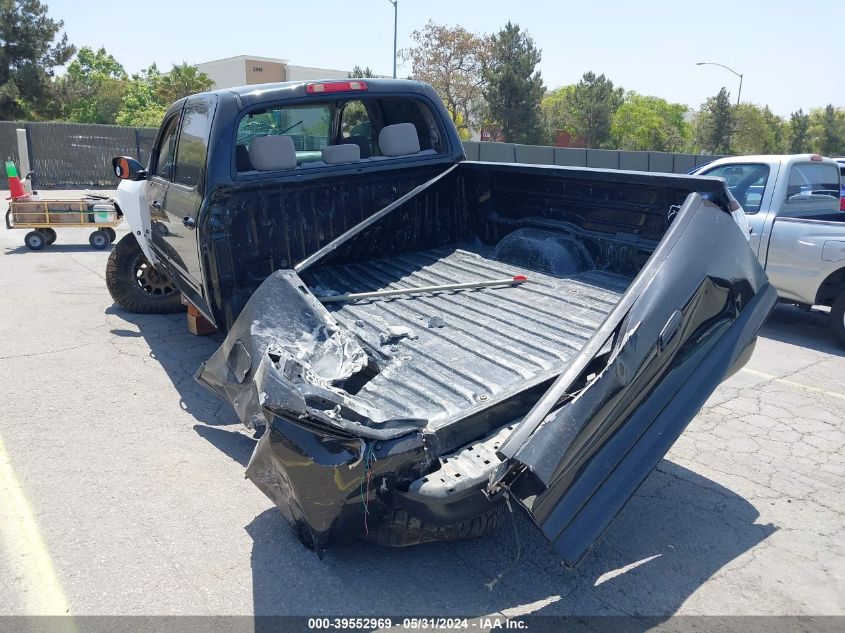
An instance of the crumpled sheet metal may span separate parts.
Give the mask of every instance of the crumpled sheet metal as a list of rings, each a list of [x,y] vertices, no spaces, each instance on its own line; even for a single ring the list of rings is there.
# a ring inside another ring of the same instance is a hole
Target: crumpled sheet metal
[[[307,369],[317,383],[329,385],[348,378],[367,364],[366,354],[349,334],[342,330],[292,271],[278,271],[265,281],[254,294],[236,321],[223,344],[197,373],[198,381],[231,403],[243,423],[251,429],[266,425],[261,405],[267,398],[267,392],[262,397],[255,383],[266,383],[282,408],[301,414],[305,412],[304,398],[285,384],[273,365],[283,360],[290,360]]]
[[[197,372],[196,380],[231,403],[242,422],[250,429],[266,427],[268,415],[283,415],[294,419],[306,417],[339,430],[379,439],[396,437],[422,427],[424,422],[371,406],[365,399],[348,394],[338,386],[364,369],[368,363],[367,355],[354,336],[341,327],[292,270],[275,272],[257,289],[235,322],[223,344]]]

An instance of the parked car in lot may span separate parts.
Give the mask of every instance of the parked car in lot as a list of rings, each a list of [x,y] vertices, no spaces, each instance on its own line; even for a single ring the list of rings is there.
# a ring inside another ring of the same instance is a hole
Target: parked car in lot
[[[750,244],[783,301],[805,306],[830,306],[830,327],[837,341],[845,347],[845,214],[842,206],[844,165],[817,155],[770,155],[731,157],[717,160],[701,168],[697,173],[725,178],[732,193],[742,205],[751,229]]]
[[[739,206],[721,178],[465,161],[458,133],[433,88],[420,82],[370,79],[254,86],[190,96],[168,109],[146,169],[130,158],[115,158],[115,172],[124,179],[122,207],[134,230],[113,251],[106,274],[113,298],[126,309],[161,311],[176,309],[180,292],[227,336],[221,347],[199,370],[197,380],[230,402],[247,427],[264,430],[245,473],[276,503],[302,542],[321,554],[333,543],[362,538],[394,546],[484,534],[496,526],[507,500],[514,499],[532,516],[566,561],[575,562],[584,554],[659,461],[718,384],[745,363],[777,296],[731,215]]]

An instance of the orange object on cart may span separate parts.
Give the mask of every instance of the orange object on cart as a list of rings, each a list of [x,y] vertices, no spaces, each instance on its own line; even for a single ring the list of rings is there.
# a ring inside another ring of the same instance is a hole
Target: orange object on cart
[[[5,164],[7,176],[9,181],[10,197],[6,199],[16,200],[20,198],[24,198],[29,195],[24,188],[17,173],[16,167],[13,162],[7,161]]]

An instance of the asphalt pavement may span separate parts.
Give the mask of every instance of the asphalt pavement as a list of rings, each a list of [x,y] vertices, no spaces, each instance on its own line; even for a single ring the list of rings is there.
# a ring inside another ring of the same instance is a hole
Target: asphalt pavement
[[[764,330],[749,365],[722,385],[584,561],[574,570],[565,568],[537,528],[521,514],[487,539],[393,550],[362,543],[336,547],[322,561],[298,543],[271,502],[242,475],[253,446],[229,406],[194,383],[193,374],[222,341],[219,335],[196,337],[187,333],[184,315],[133,315],[114,306],[103,282],[108,251],[94,251],[87,243],[88,230],[59,229],[57,243],[37,253],[23,247],[23,231],[0,232],[0,615],[53,613],[142,615],[265,614],[506,614],[624,614],[845,615],[845,350],[837,347],[826,326],[827,315],[780,306]],[[501,572],[501,580],[490,591],[488,583]]]

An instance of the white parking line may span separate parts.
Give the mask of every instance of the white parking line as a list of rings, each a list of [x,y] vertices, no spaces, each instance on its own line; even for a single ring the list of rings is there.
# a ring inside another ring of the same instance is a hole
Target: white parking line
[[[594,588],[605,582],[651,561],[663,555],[661,554],[657,554],[652,556],[651,556],[629,564],[620,568],[606,572],[597,578],[594,584]]]
[[[19,579],[20,593],[29,615],[65,615],[69,613],[68,604],[58,580],[50,556],[42,539],[36,522],[24,492],[18,481],[3,442],[0,437],[0,537],[13,577]],[[68,618],[65,622],[55,624],[63,630],[74,630],[72,619]]]
[[[769,380],[811,392],[818,393],[841,399],[845,399],[845,394],[806,385],[782,378],[771,374],[747,368],[743,368],[742,371],[761,377],[769,379]]]

